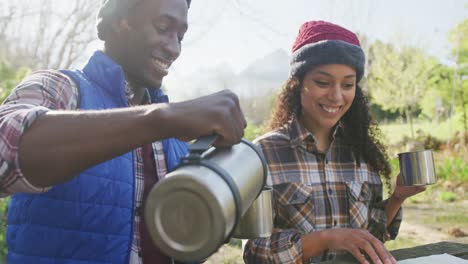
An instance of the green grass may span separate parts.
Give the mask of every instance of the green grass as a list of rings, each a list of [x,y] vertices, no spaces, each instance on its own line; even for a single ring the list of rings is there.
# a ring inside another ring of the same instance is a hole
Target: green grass
[[[404,214],[404,220],[412,223],[419,224],[430,227],[448,228],[458,226],[468,228],[468,208],[465,202],[458,200],[452,202],[448,202],[431,199],[427,197],[424,203],[419,204],[405,203]]]
[[[389,250],[393,250],[397,249],[413,247],[420,245],[415,238],[403,237],[397,237],[395,240],[389,241],[385,243],[385,247]]]
[[[427,219],[429,220],[425,223],[431,224],[432,223],[440,223],[442,222],[448,225],[466,225],[468,222],[468,216],[464,214],[447,214],[449,215],[445,215],[437,216],[431,220],[432,219]]]
[[[458,128],[454,121],[448,120],[440,123],[425,121],[427,122],[419,121],[415,121],[413,126],[415,135],[416,137],[416,131],[420,130],[424,132],[425,134],[429,134],[438,139],[442,140],[446,140],[450,138],[455,132]],[[394,144],[400,142],[405,136],[410,138],[411,134],[410,125],[405,123],[392,123],[390,124],[380,124],[379,126],[385,138],[384,142],[388,144]]]

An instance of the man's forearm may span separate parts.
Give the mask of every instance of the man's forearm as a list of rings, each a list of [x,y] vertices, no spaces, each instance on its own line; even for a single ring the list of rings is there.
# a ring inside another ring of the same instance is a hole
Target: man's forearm
[[[218,134],[220,139],[214,143],[223,146],[229,146],[240,142],[246,122],[239,105],[237,96],[228,90],[224,90],[210,95],[183,102],[167,104],[154,104],[130,108],[96,111],[50,111],[38,118],[21,137],[19,147],[19,161],[21,170],[30,183],[38,187],[54,185],[68,180],[89,167],[127,152],[142,145],[161,139],[172,137],[188,141],[205,135]]]
[[[92,166],[127,152],[137,147],[159,139],[167,137],[168,133],[158,121],[158,112],[165,105],[151,106],[99,111],[50,111],[38,118],[26,132],[22,135],[19,147],[19,161],[21,170],[30,183],[38,187],[52,186],[67,181],[82,171]]]

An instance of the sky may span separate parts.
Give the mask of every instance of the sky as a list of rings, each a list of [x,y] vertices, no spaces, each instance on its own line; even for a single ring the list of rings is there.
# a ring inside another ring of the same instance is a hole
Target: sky
[[[172,89],[177,89],[182,79],[204,69],[212,69],[221,65],[229,67],[236,73],[241,72],[252,62],[282,48],[288,55],[301,24],[310,20],[325,20],[345,27],[354,32],[360,32],[372,41],[379,40],[397,45],[411,45],[425,49],[430,55],[434,55],[446,64],[453,64],[453,60],[450,56],[451,48],[448,39],[448,32],[468,17],[468,0],[193,0],[189,13],[189,29],[182,44],[182,52],[180,57],[173,65],[163,83],[170,96]],[[90,55],[97,48],[102,48],[102,42],[96,42],[84,53]],[[68,1],[60,1],[59,5],[66,7]]]
[[[182,53],[178,61],[174,64],[164,82],[166,87],[177,87],[177,78],[222,64],[231,67],[235,73],[247,68],[248,64],[278,49],[284,49],[289,55],[291,46],[302,23],[309,20],[324,20],[338,24],[356,32],[361,32],[372,40],[377,39],[399,45],[413,45],[425,49],[428,53],[437,57],[445,63],[450,64],[450,48],[447,38],[448,31],[468,17],[468,0],[319,0],[193,0],[189,13],[189,28],[182,45]]]

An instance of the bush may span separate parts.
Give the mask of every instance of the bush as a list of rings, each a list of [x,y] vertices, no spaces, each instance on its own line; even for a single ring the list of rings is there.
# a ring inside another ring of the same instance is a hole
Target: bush
[[[244,138],[248,140],[252,141],[256,138],[260,136],[264,133],[264,127],[260,126],[256,126],[252,124],[249,124],[246,128],[244,132]]]
[[[463,157],[446,157],[442,162],[436,163],[436,172],[437,176],[441,179],[447,180],[454,181],[468,182],[468,167],[465,162]]]
[[[425,133],[423,130],[419,129],[416,131],[416,135],[415,139],[412,139],[406,136],[404,136],[401,143],[402,145],[406,145],[410,143],[416,144],[424,149],[429,149],[435,151],[440,150],[443,143],[442,141],[436,138],[430,134]]]
[[[439,150],[442,145],[443,142],[440,140],[428,134],[420,134],[422,135],[418,135],[417,140],[423,144],[425,150],[426,149],[430,149],[434,151]]]
[[[455,194],[451,192],[444,191],[439,194],[439,198],[441,201],[448,202],[453,202],[457,200],[457,198],[456,194]]]

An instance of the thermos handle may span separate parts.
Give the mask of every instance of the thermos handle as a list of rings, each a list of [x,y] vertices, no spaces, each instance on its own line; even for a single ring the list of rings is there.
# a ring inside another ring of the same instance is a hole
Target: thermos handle
[[[214,135],[204,136],[203,136],[199,138],[193,143],[189,145],[189,150],[190,154],[196,154],[200,155],[204,152],[209,149],[218,138],[218,135],[216,134],[212,134]]]

